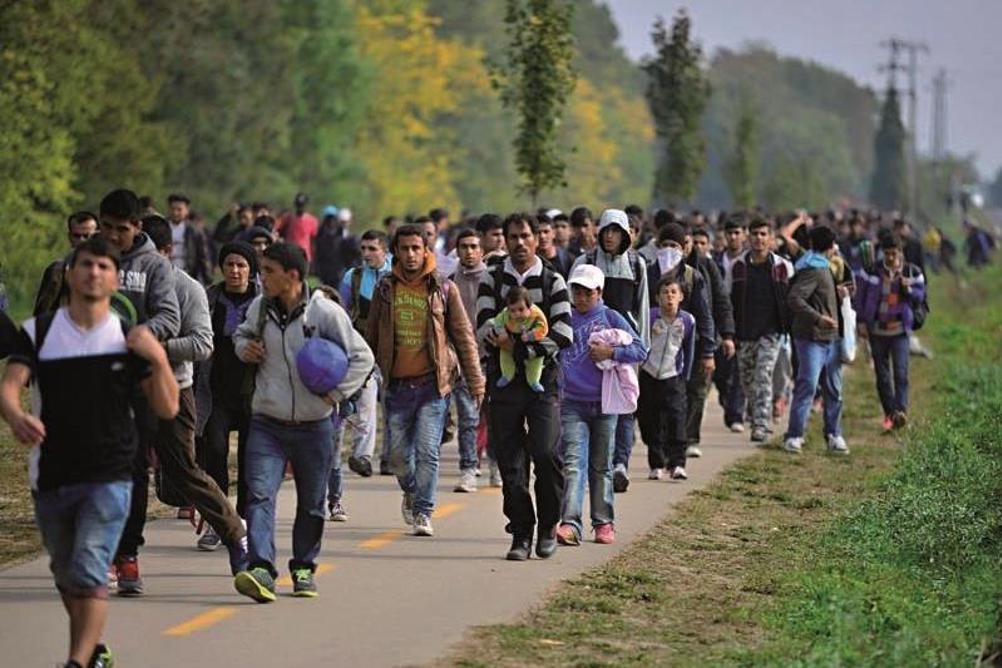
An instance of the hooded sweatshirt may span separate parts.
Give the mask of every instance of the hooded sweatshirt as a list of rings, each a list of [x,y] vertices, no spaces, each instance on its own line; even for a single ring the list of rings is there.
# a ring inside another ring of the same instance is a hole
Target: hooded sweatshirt
[[[146,325],[161,342],[177,336],[180,326],[180,311],[176,294],[173,268],[170,262],[158,253],[153,242],[146,234],[141,232],[135,238],[132,248],[121,256],[119,274],[120,292],[129,299],[136,311],[137,323]]]
[[[426,277],[436,270],[436,260],[433,253],[426,251],[424,265],[417,274],[409,278],[405,276],[401,263],[396,262],[391,273],[398,279],[394,295],[393,312],[396,353],[391,374],[391,378],[413,378],[430,374],[434,369],[428,350],[428,287]]]
[[[206,292],[201,284],[178,267],[172,267],[174,275],[175,285],[181,316],[179,335],[167,340],[165,344],[167,355],[180,388],[184,389],[192,386],[194,381],[194,362],[201,362],[207,360],[213,352],[213,333]]]
[[[483,261],[470,269],[458,264],[454,274],[449,277],[455,285],[461,298],[464,308],[471,323],[475,323],[477,316],[477,300],[480,281],[487,268]],[[478,339],[479,356],[482,360],[487,354],[484,348],[483,342]]]
[[[559,357],[563,376],[563,397],[568,400],[584,402],[601,402],[602,392],[603,372],[589,356],[589,338],[592,333],[609,329],[625,330],[633,335],[633,342],[629,345],[614,348],[613,357],[614,362],[637,364],[643,362],[647,355],[647,348],[624,317],[599,300],[598,304],[588,312],[582,314],[576,309],[572,309],[571,318],[573,337],[571,346],[562,351]]]

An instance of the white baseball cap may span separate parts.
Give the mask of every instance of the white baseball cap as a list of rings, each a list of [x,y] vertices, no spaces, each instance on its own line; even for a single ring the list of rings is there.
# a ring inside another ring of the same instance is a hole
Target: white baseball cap
[[[568,281],[568,285],[579,285],[590,290],[600,289],[604,288],[604,283],[605,277],[603,271],[596,266],[587,264],[581,264],[574,268],[571,273]]]

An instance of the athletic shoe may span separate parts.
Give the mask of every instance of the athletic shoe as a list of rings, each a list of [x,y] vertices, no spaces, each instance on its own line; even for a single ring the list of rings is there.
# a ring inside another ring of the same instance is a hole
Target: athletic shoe
[[[783,444],[783,449],[788,452],[796,454],[801,453],[804,442],[804,438],[800,437],[790,437],[785,440]]]
[[[292,596],[296,597],[313,598],[318,597],[318,592],[313,571],[308,568],[298,568],[292,570],[293,590]]]
[[[221,539],[215,531],[211,527],[207,527],[204,533],[198,539],[196,543],[197,550],[206,551],[214,551],[219,548],[222,543]]]
[[[274,578],[266,568],[257,567],[252,569],[239,572],[234,579],[235,589],[241,594],[261,603],[272,602],[276,600]]]
[[[466,469],[461,472],[460,478],[453,491],[457,493],[475,493],[477,490],[476,469]]]
[[[405,492],[404,491],[401,506],[401,512],[404,523],[409,526],[413,526],[414,522],[413,501],[413,495]]]
[[[613,487],[615,493],[624,493],[627,491],[630,481],[626,468],[621,464],[615,466],[613,474]]]
[[[128,597],[142,596],[144,592],[143,582],[140,576],[137,556],[121,556],[115,559],[115,565],[118,575],[118,595]]]
[[[518,561],[524,561],[529,559],[531,550],[531,536],[522,536],[514,535],[511,546],[505,557],[507,560]]]
[[[740,422],[736,422],[726,426],[733,433],[743,433],[745,429],[744,424]]]
[[[329,513],[329,520],[333,522],[344,522],[348,521],[349,517],[343,505],[340,501],[328,505]]]
[[[182,506],[178,508],[176,514],[176,519],[183,520],[191,520],[194,516],[194,508],[191,506]]]
[[[500,389],[506,387],[511,383],[511,379],[502,376],[496,381],[495,386]]]
[[[429,537],[434,535],[434,530],[429,515],[422,513],[418,513],[414,516],[413,531],[413,535],[418,536],[427,536]]]
[[[389,462],[384,460],[380,460],[379,470],[380,476],[387,476],[394,475],[390,468]]]
[[[349,469],[362,477],[370,477],[372,474],[372,467],[370,458],[366,457],[360,457],[350,456],[348,460],[348,465]]]
[[[480,477],[482,476],[482,471],[479,465],[474,468],[475,477],[479,478]]]
[[[492,460],[489,464],[489,483],[491,487],[499,488],[503,486],[503,482],[497,462]]]
[[[559,544],[567,546],[576,546],[580,545],[580,538],[575,528],[569,524],[561,524],[556,531],[556,539]]]
[[[751,432],[750,438],[751,442],[756,443],[765,443],[768,439],[768,434],[766,430],[760,427],[754,427]]]
[[[539,530],[537,534],[536,550],[536,554],[539,558],[544,559],[551,557],[555,552],[557,548],[557,541],[554,529],[550,528],[549,530]]]
[[[113,668],[115,664],[114,656],[108,647],[102,643],[98,643],[96,647],[87,668]]]
[[[539,382],[535,383],[529,384],[530,389],[534,392],[541,394],[545,392],[545,387]]]
[[[651,468],[649,472],[648,479],[651,480],[657,481],[662,479],[663,470],[659,468]]]
[[[896,411],[892,417],[892,425],[894,429],[901,429],[907,426],[907,415],[902,411]]]
[[[602,524],[594,528],[595,538],[595,542],[601,544],[611,544],[615,542],[615,535],[614,526],[611,522],[606,524]]]
[[[702,456],[702,452],[700,448],[696,445],[690,445],[687,447],[686,454],[687,458],[698,458]]]
[[[687,474],[683,466],[677,466],[672,469],[670,476],[672,480],[687,480],[688,478]]]
[[[110,589],[117,589],[118,579],[117,569],[114,562],[108,567],[107,580],[107,587]]]
[[[894,427],[894,422],[892,416],[884,416],[882,423],[882,427],[885,432],[891,431]]]
[[[827,437],[827,441],[828,451],[831,453],[845,455],[849,454],[849,449],[843,436],[839,435],[829,434]]]

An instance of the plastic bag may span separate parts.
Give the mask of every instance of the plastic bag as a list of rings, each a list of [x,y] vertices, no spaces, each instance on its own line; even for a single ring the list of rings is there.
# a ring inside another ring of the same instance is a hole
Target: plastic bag
[[[844,334],[841,345],[841,358],[843,363],[852,363],[856,359],[857,351],[857,315],[852,306],[851,299],[847,294],[842,300],[840,307],[844,325]]]

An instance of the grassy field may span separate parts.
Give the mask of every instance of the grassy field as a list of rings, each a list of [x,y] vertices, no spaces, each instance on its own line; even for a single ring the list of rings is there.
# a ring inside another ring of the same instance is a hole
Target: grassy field
[[[937,352],[935,360],[912,359],[912,426],[902,434],[882,434],[872,372],[862,361],[847,370],[845,430],[853,453],[846,459],[824,454],[818,416],[814,417],[808,446],[799,458],[771,447],[727,470],[710,488],[692,495],[651,532],[610,564],[563,583],[547,601],[516,623],[475,629],[444,665],[478,666],[519,665],[950,666],[997,665],[1002,587],[1002,449],[999,410],[1002,405],[1002,297],[997,290],[1002,274],[997,268],[964,285],[944,278],[933,281],[933,314],[922,337]]]

